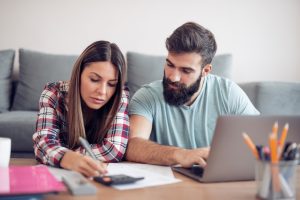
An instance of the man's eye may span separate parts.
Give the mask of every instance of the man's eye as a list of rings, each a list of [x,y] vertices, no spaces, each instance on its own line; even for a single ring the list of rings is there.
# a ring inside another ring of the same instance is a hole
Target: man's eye
[[[182,70],[184,74],[190,74],[192,72],[189,70]]]
[[[175,66],[169,63],[167,63],[167,66],[171,68],[172,68],[174,67]]]

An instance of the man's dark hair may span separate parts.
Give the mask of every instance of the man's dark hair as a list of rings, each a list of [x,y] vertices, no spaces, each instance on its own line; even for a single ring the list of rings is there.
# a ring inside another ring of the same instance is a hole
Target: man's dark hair
[[[169,52],[174,53],[199,53],[202,58],[202,68],[206,65],[211,63],[217,49],[217,45],[213,34],[208,30],[202,26],[196,23],[192,22],[188,22],[177,28],[174,32],[173,32],[171,36],[166,39],[166,47]]]

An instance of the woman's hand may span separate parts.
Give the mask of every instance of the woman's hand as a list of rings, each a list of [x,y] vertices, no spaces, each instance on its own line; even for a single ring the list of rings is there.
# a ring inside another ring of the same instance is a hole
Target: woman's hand
[[[91,157],[83,155],[77,152],[71,151],[67,151],[69,152],[66,152],[61,161],[60,166],[63,168],[79,172],[88,177],[98,176],[107,173],[107,164],[103,163],[102,162],[97,160],[93,160]]]

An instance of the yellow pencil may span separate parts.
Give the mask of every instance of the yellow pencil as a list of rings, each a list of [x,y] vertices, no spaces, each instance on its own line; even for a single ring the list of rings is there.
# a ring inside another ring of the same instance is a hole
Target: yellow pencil
[[[278,159],[282,158],[281,157],[282,152],[284,145],[287,135],[289,127],[289,125],[290,124],[286,123],[282,131],[280,139],[278,145]]]
[[[250,137],[249,137],[247,133],[242,133],[245,143],[246,143],[254,155],[256,159],[259,159],[259,155],[255,145],[252,141]]]
[[[272,180],[272,184],[274,191],[279,192],[280,192],[281,188],[280,187],[279,173],[278,162],[277,145],[277,136],[274,132],[272,133],[271,133],[269,137],[269,141],[271,157],[271,164]]]
[[[278,122],[276,121],[273,126],[272,129],[272,134],[273,132],[276,136],[277,138],[278,136]]]
[[[275,133],[273,133],[275,132],[271,133],[269,137],[269,141],[271,156],[271,163],[273,164],[277,164],[278,162],[277,146],[277,138]]]

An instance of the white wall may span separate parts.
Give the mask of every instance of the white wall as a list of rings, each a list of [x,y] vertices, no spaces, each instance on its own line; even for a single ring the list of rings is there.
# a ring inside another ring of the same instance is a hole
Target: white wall
[[[269,80],[286,81],[300,81],[300,59],[298,55],[300,51],[300,0],[186,0],[182,1],[172,0],[81,0],[0,0],[0,49],[13,48],[13,49],[24,48],[52,53],[67,54],[78,54],[91,42],[102,39],[116,42],[124,52],[129,51],[158,55],[166,53],[164,43],[165,39],[177,27],[187,21],[195,21],[209,29],[214,33],[218,44],[218,54],[225,53],[233,53],[234,59],[233,80],[240,82]]]

